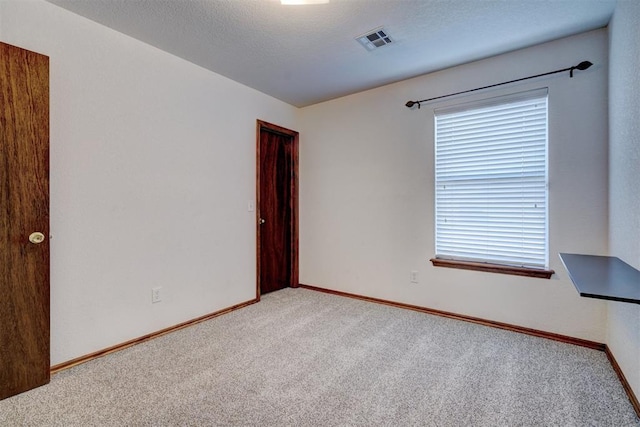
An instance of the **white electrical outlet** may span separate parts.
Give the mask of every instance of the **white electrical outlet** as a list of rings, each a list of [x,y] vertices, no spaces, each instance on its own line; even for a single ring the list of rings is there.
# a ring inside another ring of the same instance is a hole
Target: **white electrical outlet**
[[[162,297],[161,293],[162,287],[154,287],[156,288],[152,288],[152,303],[157,303],[162,301]]]
[[[418,283],[418,271],[411,271],[410,276],[410,282],[413,283]]]

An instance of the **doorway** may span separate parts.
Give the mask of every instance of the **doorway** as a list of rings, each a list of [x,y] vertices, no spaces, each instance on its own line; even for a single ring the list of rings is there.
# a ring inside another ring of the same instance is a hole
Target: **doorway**
[[[298,286],[298,132],[258,120],[257,125],[257,271],[257,299],[263,294],[285,288]]]
[[[50,375],[49,228],[49,57],[0,42],[0,266],[0,400],[48,383]]]

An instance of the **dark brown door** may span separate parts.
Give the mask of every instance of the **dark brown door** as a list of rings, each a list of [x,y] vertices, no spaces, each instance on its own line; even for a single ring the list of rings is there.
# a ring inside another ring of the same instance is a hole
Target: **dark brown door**
[[[49,78],[48,57],[0,42],[0,400],[47,383],[50,375],[49,324],[49,126]]]
[[[297,181],[298,133],[266,122],[258,121],[258,144],[257,148],[258,170],[258,208],[257,212],[258,226],[258,295],[288,287],[298,287],[298,256]]]

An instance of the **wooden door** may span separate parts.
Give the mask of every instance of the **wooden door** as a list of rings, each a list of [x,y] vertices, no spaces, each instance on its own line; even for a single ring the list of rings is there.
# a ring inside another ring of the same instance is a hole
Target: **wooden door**
[[[49,324],[49,87],[48,57],[0,42],[0,400],[50,382]]]
[[[258,121],[257,156],[258,161],[257,170],[258,205],[257,213],[258,227],[257,231],[258,253],[258,285],[257,296],[269,292],[285,288],[298,286],[298,218],[297,183],[298,133],[266,122]]]

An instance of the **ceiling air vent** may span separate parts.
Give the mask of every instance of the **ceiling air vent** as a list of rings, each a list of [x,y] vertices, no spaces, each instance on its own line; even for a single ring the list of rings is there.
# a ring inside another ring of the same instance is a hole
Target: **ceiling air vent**
[[[359,43],[369,51],[371,51],[384,46],[392,43],[392,40],[387,31],[381,27],[355,38]]]

